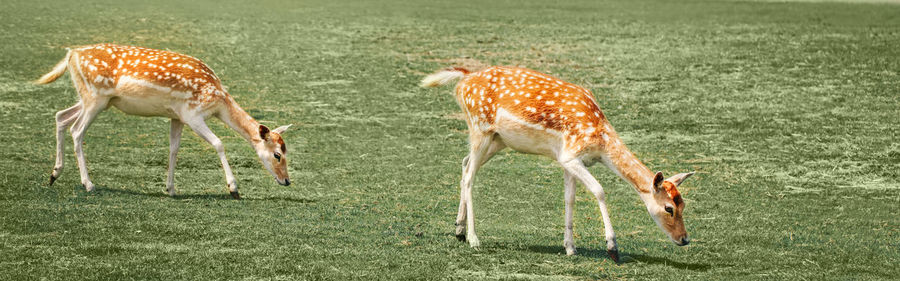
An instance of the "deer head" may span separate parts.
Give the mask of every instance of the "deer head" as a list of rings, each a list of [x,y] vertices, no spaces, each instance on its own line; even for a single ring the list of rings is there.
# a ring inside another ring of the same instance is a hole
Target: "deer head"
[[[682,216],[685,204],[677,188],[684,180],[694,174],[694,172],[677,174],[667,179],[664,179],[662,172],[657,172],[654,178],[651,190],[652,200],[646,201],[648,211],[655,222],[663,231],[676,245],[683,246],[688,244],[690,240],[685,227]]]
[[[292,125],[282,126],[272,130],[263,125],[259,125],[259,136],[261,140],[255,144],[255,148],[260,159],[264,167],[274,176],[276,181],[281,185],[288,186],[290,183],[287,167],[286,147],[281,135]]]

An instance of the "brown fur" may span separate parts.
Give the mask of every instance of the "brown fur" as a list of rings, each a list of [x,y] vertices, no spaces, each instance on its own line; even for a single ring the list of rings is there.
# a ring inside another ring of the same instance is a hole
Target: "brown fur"
[[[677,186],[673,183],[668,181],[664,181],[662,186],[667,193],[669,197],[673,200],[676,205],[680,205],[682,202],[681,196],[679,191],[677,190]]]
[[[173,52],[139,47],[108,44],[98,44],[72,49],[71,57],[78,60],[77,67],[85,80],[98,87],[114,88],[120,78],[126,76],[140,80],[149,81],[178,91],[191,92],[189,99],[195,105],[212,102],[224,98],[225,92],[218,77],[207,65],[197,58]]]
[[[571,145],[576,147],[591,143],[603,143],[602,135],[608,128],[606,119],[589,90],[543,73],[523,68],[500,66],[495,66],[467,75],[456,87],[458,101],[467,112],[469,117],[473,123],[493,124],[497,109],[502,108],[527,122],[540,125],[547,129],[563,132]]]
[[[484,124],[488,126],[473,126],[492,131],[498,109],[503,109],[526,122],[562,133],[566,143],[566,148],[581,153],[594,149],[604,151],[626,179],[633,183],[638,191],[644,193],[649,192],[651,171],[639,161],[621,141],[594,99],[593,94],[587,89],[552,76],[525,68],[502,66],[493,66],[467,75],[457,84],[456,93],[457,101],[466,112],[467,122],[471,125]],[[466,73],[469,71],[457,67],[450,69]]]

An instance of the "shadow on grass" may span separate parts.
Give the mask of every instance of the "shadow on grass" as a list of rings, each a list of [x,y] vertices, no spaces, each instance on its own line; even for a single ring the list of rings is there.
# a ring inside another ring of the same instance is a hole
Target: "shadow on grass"
[[[635,262],[639,262],[649,264],[660,264],[669,266],[674,268],[695,271],[705,272],[712,268],[712,265],[707,263],[688,263],[673,261],[665,258],[649,256],[637,254],[628,254],[630,253],[620,251],[620,264],[625,264]],[[577,248],[577,255],[580,256],[601,259],[610,259],[606,250]],[[531,246],[527,248],[533,252],[551,254],[556,254],[565,253],[565,249],[561,246]]]
[[[229,193],[223,193],[219,194],[214,193],[206,194],[177,194],[170,199],[177,200],[234,200]],[[157,193],[153,192],[144,192],[122,189],[100,188],[98,187],[95,191],[115,193],[136,196],[142,196],[156,198],[170,198],[169,196],[161,191]],[[297,203],[313,203],[318,201],[314,199],[304,198],[278,197],[266,197],[262,198],[244,197],[240,201],[281,201]]]
[[[636,261],[649,264],[660,264],[669,266],[674,268],[695,271],[705,272],[712,268],[712,265],[707,263],[686,263],[674,261],[665,258],[649,256],[637,254],[626,254],[623,259],[623,263],[628,263]]]

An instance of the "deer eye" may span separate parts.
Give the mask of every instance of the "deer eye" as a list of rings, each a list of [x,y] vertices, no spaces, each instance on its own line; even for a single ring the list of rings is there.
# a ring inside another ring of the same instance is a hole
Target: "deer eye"
[[[667,206],[669,205],[665,206],[665,211],[671,215],[674,216],[674,211],[672,206]]]
[[[276,160],[280,162],[281,160],[281,154],[276,152],[277,153],[273,153],[275,154],[273,155]]]

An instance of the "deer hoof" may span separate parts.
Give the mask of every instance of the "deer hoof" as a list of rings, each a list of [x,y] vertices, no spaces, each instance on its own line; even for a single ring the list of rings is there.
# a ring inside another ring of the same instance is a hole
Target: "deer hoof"
[[[467,241],[466,240],[466,235],[464,234],[456,234],[455,237],[456,237],[458,241],[463,242]]]
[[[235,191],[236,192],[230,192],[231,195],[234,199],[239,200],[241,199],[239,192]]]
[[[473,235],[468,241],[470,245],[470,247],[476,249],[476,250],[480,248],[480,242],[477,237]]]
[[[52,186],[56,180],[57,178],[57,177],[51,174],[50,179],[48,186]]]
[[[616,249],[612,249],[607,251],[609,256],[615,263],[619,263],[619,259],[618,250]]]

